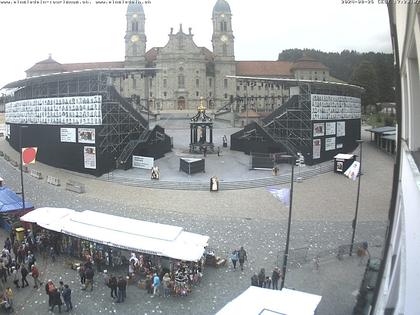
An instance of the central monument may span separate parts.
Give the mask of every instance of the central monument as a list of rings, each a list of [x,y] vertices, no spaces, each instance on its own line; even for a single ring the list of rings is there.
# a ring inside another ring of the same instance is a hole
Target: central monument
[[[214,153],[213,134],[213,122],[211,118],[206,114],[206,108],[204,105],[204,100],[201,96],[200,105],[197,109],[198,111],[196,115],[190,119],[190,138],[189,153],[204,153],[204,155],[209,152],[210,153]]]

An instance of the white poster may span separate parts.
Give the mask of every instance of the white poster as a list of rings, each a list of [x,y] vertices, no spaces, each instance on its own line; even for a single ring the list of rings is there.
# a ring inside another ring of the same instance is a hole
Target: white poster
[[[10,125],[8,124],[6,124],[6,137],[9,138],[10,138]]]
[[[337,149],[343,148],[343,144],[341,143],[337,143],[336,146]]]
[[[325,151],[335,150],[336,148],[336,138],[334,137],[328,137],[330,138],[325,138]]]
[[[327,135],[335,135],[336,133],[336,123],[334,122],[326,122],[325,133]]]
[[[58,97],[56,98],[46,98],[23,100],[7,103],[5,107],[5,119],[7,123],[30,124],[55,125],[102,125],[102,95],[95,95],[93,96]]]
[[[338,121],[337,124],[337,137],[340,137],[345,136],[345,121]]]
[[[68,142],[75,143],[76,141],[76,128],[60,128],[60,141],[63,142]]]
[[[96,149],[95,147],[85,146],[84,149],[84,167],[90,169],[96,169]]]
[[[78,128],[78,142],[81,143],[90,143],[94,144],[95,142],[95,129],[91,128]]]
[[[321,146],[321,139],[314,139],[313,142],[313,159],[318,159],[320,158]]]
[[[133,154],[132,161],[132,167],[135,168],[149,169],[150,171],[154,165],[154,158],[150,157],[140,156],[134,156]]]
[[[359,98],[347,96],[331,95],[311,94],[311,120],[331,120],[354,119],[361,119],[361,99]]]
[[[324,135],[324,123],[314,123],[313,126],[313,137],[322,136]]]

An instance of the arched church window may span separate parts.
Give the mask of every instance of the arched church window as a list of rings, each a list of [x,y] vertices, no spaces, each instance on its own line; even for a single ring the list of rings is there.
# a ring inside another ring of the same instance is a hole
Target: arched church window
[[[132,31],[137,32],[138,30],[138,22],[137,21],[133,21],[132,24]]]
[[[185,86],[185,80],[184,75],[178,75],[178,88],[184,88]]]

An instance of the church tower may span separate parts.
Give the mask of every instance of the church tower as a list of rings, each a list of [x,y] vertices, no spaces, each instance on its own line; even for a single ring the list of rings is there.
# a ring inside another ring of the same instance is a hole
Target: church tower
[[[125,62],[126,66],[130,67],[131,66],[142,67],[146,66],[145,65],[146,37],[145,32],[145,16],[142,4],[129,4],[127,10],[126,18],[127,24],[125,39]]]
[[[215,70],[214,99],[216,108],[231,102],[236,94],[236,80],[232,78],[227,78],[227,76],[234,76],[236,73],[236,66],[234,52],[234,39],[232,27],[232,16],[229,4],[226,0],[217,0],[212,12],[213,30],[212,42]]]

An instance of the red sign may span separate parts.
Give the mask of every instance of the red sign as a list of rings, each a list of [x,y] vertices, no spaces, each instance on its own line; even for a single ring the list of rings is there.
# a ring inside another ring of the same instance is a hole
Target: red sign
[[[37,152],[37,148],[35,147],[30,147],[28,148],[22,148],[22,164],[25,165],[35,163],[36,154]]]

